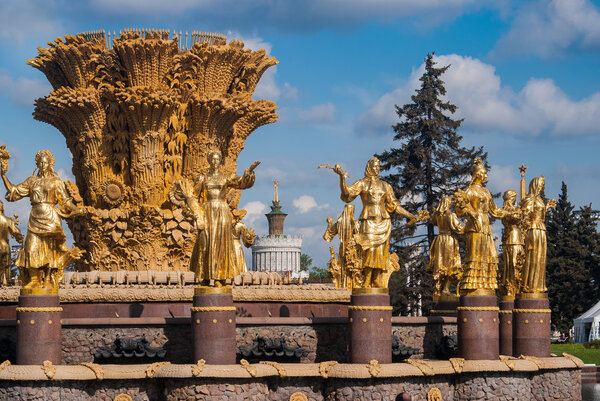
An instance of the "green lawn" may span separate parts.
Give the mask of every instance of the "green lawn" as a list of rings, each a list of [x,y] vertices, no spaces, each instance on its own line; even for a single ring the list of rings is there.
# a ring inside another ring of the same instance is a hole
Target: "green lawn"
[[[588,349],[584,348],[582,344],[551,344],[551,352],[555,354],[560,356],[564,352],[568,353],[577,357],[581,359],[584,363],[600,365],[600,349],[594,349],[592,348]]]

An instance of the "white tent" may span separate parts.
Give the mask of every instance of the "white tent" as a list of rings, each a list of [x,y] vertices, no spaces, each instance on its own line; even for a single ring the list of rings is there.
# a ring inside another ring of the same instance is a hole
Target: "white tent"
[[[600,301],[579,317],[574,320],[574,343],[581,343],[600,339]]]

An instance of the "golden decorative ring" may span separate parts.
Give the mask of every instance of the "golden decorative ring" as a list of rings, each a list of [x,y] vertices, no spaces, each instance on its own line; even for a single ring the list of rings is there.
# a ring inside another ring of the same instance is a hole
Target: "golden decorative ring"
[[[63,307],[16,307],[16,312],[61,312],[63,311]]]
[[[196,295],[201,294],[231,294],[232,292],[232,287],[230,286],[215,287],[205,286],[199,286],[195,287],[194,292]]]
[[[382,294],[387,295],[390,291],[386,288],[353,288],[352,290],[352,294]]]
[[[500,310],[499,313],[502,314],[509,314],[513,312],[513,310]]]
[[[347,307],[350,310],[371,310],[386,311],[390,311],[394,308],[391,306],[356,306],[352,305]]]
[[[518,313],[551,313],[551,309],[513,309],[513,312]]]
[[[225,306],[221,307],[215,306],[211,306],[207,307],[191,307],[191,311],[194,312],[203,312],[222,311],[236,311],[236,307],[234,306]]]
[[[453,313],[451,314],[456,314],[457,311],[455,310],[430,310],[430,314],[448,314]]]
[[[462,311],[499,311],[499,308],[495,306],[475,306],[471,307],[465,306],[461,306],[457,307],[457,310]]]

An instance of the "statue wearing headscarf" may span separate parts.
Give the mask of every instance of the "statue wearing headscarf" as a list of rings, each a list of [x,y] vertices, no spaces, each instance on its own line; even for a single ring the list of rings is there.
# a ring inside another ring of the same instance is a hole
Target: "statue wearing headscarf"
[[[523,223],[525,234],[525,258],[520,289],[520,293],[545,293],[547,289],[545,281],[546,259],[546,254],[547,248],[545,218],[548,209],[556,205],[556,201],[552,198],[546,205],[540,196],[544,189],[545,185],[545,180],[543,176],[533,178],[530,183],[527,197],[521,203],[520,207],[523,214]]]

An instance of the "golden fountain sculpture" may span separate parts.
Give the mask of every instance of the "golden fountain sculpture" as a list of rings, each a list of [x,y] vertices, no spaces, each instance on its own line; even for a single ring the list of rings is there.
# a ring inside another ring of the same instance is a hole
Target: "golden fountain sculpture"
[[[361,278],[357,278],[353,272],[345,274],[352,276],[352,288],[387,288],[390,275],[399,268],[398,255],[389,252],[389,244],[391,232],[391,222],[390,213],[396,213],[408,219],[411,225],[428,217],[426,212],[421,212],[416,216],[404,209],[395,197],[392,186],[379,178],[380,164],[378,158],[374,157],[367,162],[365,170],[365,177],[348,186],[346,182],[347,174],[338,163],[333,167],[326,165],[318,166],[331,168],[340,178],[341,200],[347,203],[351,202],[359,195],[363,205],[363,209],[360,215],[358,233],[352,229],[353,210],[345,208],[346,222],[344,245],[343,266],[336,262],[340,268],[359,270]],[[332,227],[332,220],[328,219],[328,225]],[[349,266],[359,260],[360,264]],[[343,285],[342,279],[338,285]]]
[[[21,246],[23,242],[23,236],[18,227],[18,216],[14,215],[12,218],[8,217],[4,214],[4,205],[0,200],[0,286],[11,285],[11,268],[12,264],[11,255],[11,250],[9,242],[9,236],[12,236]]]
[[[430,250],[430,262],[427,269],[432,272],[434,283],[434,288],[433,293],[434,299],[439,299],[443,296],[453,296],[451,286],[462,277],[462,270],[461,259],[459,251],[459,244],[456,234],[464,234],[464,226],[459,220],[456,214],[450,210],[452,205],[452,201],[450,197],[443,197],[438,206],[430,216],[430,222],[438,227],[438,234],[433,241]]]
[[[22,249],[19,253],[16,264],[21,270],[21,279],[24,289],[58,289],[58,284],[63,275],[64,268],[80,258],[84,252],[78,248],[68,249],[65,243],[65,234],[62,227],[61,218],[70,218],[82,212],[73,202],[63,181],[57,177],[53,167],[55,162],[52,153],[47,150],[39,150],[35,156],[36,168],[33,174],[22,183],[14,186],[6,176],[8,168],[7,160],[9,156],[2,159],[0,173],[7,192],[6,197],[7,201],[16,201],[26,197],[30,197],[31,207],[27,235]]]
[[[73,157],[73,171],[77,185],[67,185],[68,195],[83,213],[68,220],[76,245],[88,251],[75,267],[79,270],[183,270],[187,268],[195,242],[194,217],[184,213],[185,200],[170,191],[176,181],[207,175],[209,168],[207,160],[208,149],[218,149],[222,155],[221,173],[227,176],[237,173],[237,158],[247,138],[257,127],[277,121],[275,102],[252,99],[252,95],[263,73],[278,62],[263,51],[250,51],[240,40],[231,40],[228,45],[223,35],[194,32],[189,49],[181,34],[171,36],[168,30],[127,30],[109,40],[102,31],[58,38],[46,48],[38,48],[39,55],[27,63],[43,72],[54,88],[47,97],[36,100],[34,118],[55,126],[64,136]],[[241,187],[230,186],[224,196],[231,209],[237,208]]]
[[[500,277],[500,294],[504,300],[514,300],[516,294],[519,290],[521,273],[524,255],[523,242],[523,237],[521,227],[521,220],[522,216],[521,209],[516,204],[518,192],[511,190],[507,190],[503,196],[504,201],[503,208],[505,214],[502,220],[504,228],[502,238],[503,262],[503,268]]]
[[[207,157],[209,168],[207,173],[196,178],[194,187],[188,180],[182,180],[175,183],[174,192],[179,197],[185,198],[186,203],[194,217],[198,233],[192,254],[190,264],[191,269],[204,286],[209,286],[214,279],[213,284],[218,287],[224,285],[226,280],[230,279],[239,274],[240,264],[239,255],[236,249],[236,235],[233,228],[240,229],[242,227],[235,227],[234,216],[227,200],[227,195],[230,188],[239,190],[250,188],[255,182],[254,169],[261,163],[257,161],[247,168],[242,176],[228,175],[223,171],[221,153],[217,150],[210,150]],[[237,236],[238,243],[242,231]]]
[[[535,294],[541,298],[546,297],[547,290],[545,277],[547,248],[545,218],[547,211],[551,208],[556,206],[556,199],[550,199],[546,204],[540,196],[544,189],[545,185],[545,178],[543,176],[533,178],[530,183],[528,193],[521,203],[520,207],[523,213],[522,222],[524,233],[525,257],[520,284],[520,293]]]
[[[480,158],[475,158],[471,181],[466,191],[459,190],[452,196],[458,216],[466,216],[466,222],[464,230],[466,234],[466,255],[463,274],[460,284],[460,295],[494,295],[498,285],[497,280],[498,260],[496,247],[492,237],[492,233],[489,221],[490,215],[496,218],[504,217],[505,212],[496,206],[489,190],[484,186],[487,181],[487,171]]]

